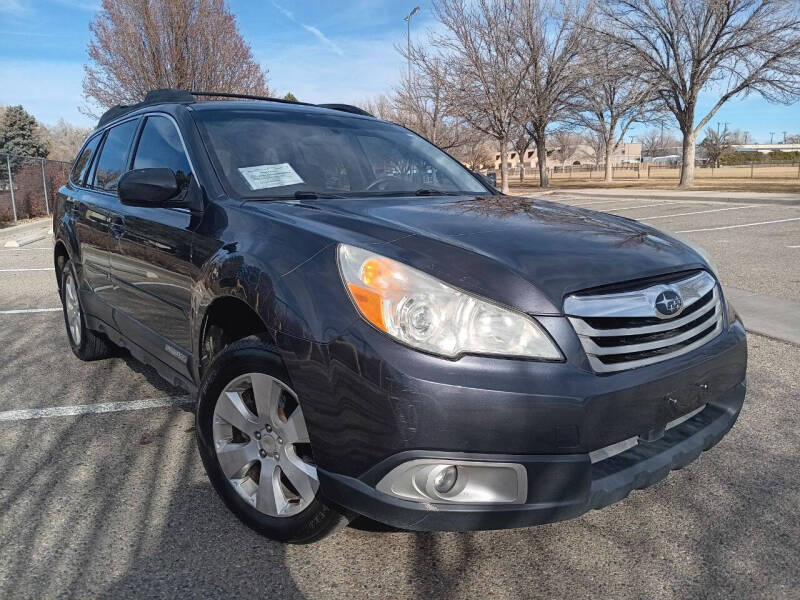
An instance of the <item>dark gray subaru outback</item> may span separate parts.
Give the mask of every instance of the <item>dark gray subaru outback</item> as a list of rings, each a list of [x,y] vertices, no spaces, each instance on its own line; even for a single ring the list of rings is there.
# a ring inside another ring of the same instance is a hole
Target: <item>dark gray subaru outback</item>
[[[276,540],[314,542],[359,514],[398,527],[417,530],[465,530],[527,526],[565,519],[608,505],[686,465],[719,441],[735,422],[745,397],[746,335],[711,266],[699,250],[646,225],[615,216],[543,201],[498,194],[487,182],[414,133],[347,106],[260,101],[199,101],[189,92],[164,90],[150,93],[142,104],[111,109],[80,150],[68,184],[60,190],[55,218],[55,263],[70,344],[79,359],[100,359],[121,345],[168,380],[197,394],[197,442],[210,481],[228,507],[249,526]]]

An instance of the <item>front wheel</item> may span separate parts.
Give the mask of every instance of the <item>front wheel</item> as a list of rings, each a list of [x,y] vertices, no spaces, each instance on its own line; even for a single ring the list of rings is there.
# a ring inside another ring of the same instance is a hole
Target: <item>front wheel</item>
[[[348,523],[348,517],[321,497],[318,478],[304,417],[296,395],[288,385],[288,378],[274,349],[262,340],[233,343],[216,356],[201,383],[197,412],[197,443],[206,471],[213,486],[231,511],[248,526],[274,540],[295,543],[308,543],[318,540]]]

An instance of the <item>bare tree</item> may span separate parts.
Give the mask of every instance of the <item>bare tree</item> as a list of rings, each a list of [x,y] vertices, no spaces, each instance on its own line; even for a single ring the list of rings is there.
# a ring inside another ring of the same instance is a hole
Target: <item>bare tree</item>
[[[580,136],[568,130],[560,129],[554,132],[550,137],[553,148],[552,152],[553,158],[559,162],[561,167],[565,166],[565,163],[574,157],[581,141]],[[539,160],[541,164],[541,158]]]
[[[752,138],[750,132],[737,129],[726,129],[728,142],[732,145],[738,145],[747,144],[748,140]]]
[[[584,24],[590,17],[592,3],[586,3],[579,0],[565,0],[557,3],[552,0],[521,0],[515,5],[516,26],[523,43],[524,63],[530,65],[530,72],[523,87],[524,99],[517,116],[525,124],[536,146],[541,187],[548,187],[547,154],[547,128],[564,117],[571,103],[580,77],[579,65],[585,45]]]
[[[707,128],[705,137],[700,144],[700,148],[711,166],[719,167],[720,160],[723,156],[732,151],[731,137],[727,129],[720,133],[716,130],[712,128]]]
[[[642,156],[652,158],[673,154],[677,149],[681,147],[681,142],[675,136],[662,128],[660,129],[651,129],[639,136],[639,140],[642,145]]]
[[[713,166],[719,167],[723,158],[733,152],[733,145],[745,144],[750,134],[739,130],[727,129],[727,125],[721,133],[719,129],[707,128],[705,137],[699,145],[699,150],[701,150],[705,158]]]
[[[395,91],[392,98],[396,111],[401,114],[408,127],[445,150],[454,148],[466,142],[462,137],[469,129],[455,111],[452,103],[454,99],[448,92],[447,65],[442,57],[431,53],[426,47],[405,47],[397,46],[398,51],[413,65],[413,70]]]
[[[429,44],[436,58],[447,67],[442,73],[452,112],[472,128],[497,141],[500,154],[501,190],[508,193],[509,186],[506,157],[512,130],[522,97],[521,90],[529,70],[529,64],[523,61],[522,42],[517,34],[515,0],[479,0],[475,2],[464,0],[439,0],[434,6],[434,12],[444,28],[442,33],[430,33]]]
[[[66,161],[72,161],[86,138],[92,130],[89,128],[76,126],[61,119],[53,126],[43,126],[43,135],[48,140],[50,148],[50,152],[48,156],[51,160]]]
[[[592,159],[595,165],[599,166],[600,162],[600,158],[604,156],[605,150],[604,146],[605,144],[603,137],[598,135],[596,132],[590,130],[586,130],[581,137],[581,143],[589,147]]]
[[[696,137],[723,104],[735,96],[757,93],[769,101],[790,102],[800,96],[800,3],[794,0],[608,0],[601,5],[605,21],[602,30],[606,39],[622,47],[631,66],[652,78],[660,99],[677,120],[683,139],[680,187],[693,186]],[[696,112],[699,95],[704,91],[718,93],[717,100],[708,112],[698,120]]]
[[[575,103],[573,120],[580,126],[597,134],[602,140],[601,147],[605,182],[613,182],[613,168],[611,158],[624,140],[625,135],[632,125],[652,119],[655,107],[653,103],[654,89],[651,83],[629,68],[619,51],[614,45],[604,44],[601,39],[596,39],[586,59],[582,64],[582,73]]]
[[[492,142],[482,135],[480,136],[468,136],[465,141],[454,150],[454,156],[458,159],[470,169],[473,170],[483,169],[494,165],[494,158],[496,154],[496,150]]]
[[[234,17],[223,0],[103,0],[102,8],[89,27],[93,38],[87,49],[91,62],[85,68],[83,87],[84,97],[93,100],[102,107],[139,102],[150,89],[171,88],[268,95],[266,73],[253,57],[250,48],[241,37]]]
[[[533,138],[527,128],[518,124],[515,127],[511,136],[511,148],[518,154],[519,158],[520,171],[519,172],[519,182],[524,182],[525,170],[524,161],[525,155],[533,142]]]
[[[408,125],[398,112],[394,101],[388,95],[381,94],[372,98],[360,102],[359,107],[363,109],[372,115],[380,119],[406,126]]]

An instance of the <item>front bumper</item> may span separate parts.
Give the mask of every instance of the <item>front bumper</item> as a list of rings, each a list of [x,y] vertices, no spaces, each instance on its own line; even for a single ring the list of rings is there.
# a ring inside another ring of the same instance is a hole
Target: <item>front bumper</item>
[[[435,530],[462,531],[530,526],[572,518],[593,509],[598,509],[623,499],[633,490],[648,487],[662,479],[672,470],[682,468],[718,442],[734,424],[742,407],[747,385],[742,381],[721,395],[708,402],[703,410],[684,422],[666,431],[656,441],[646,441],[641,438],[635,447],[592,464],[589,454],[521,455],[474,454],[412,450],[405,451],[389,457],[359,477],[351,477],[319,469],[320,483],[327,498],[358,513],[392,526],[418,531]],[[420,458],[519,463],[527,470],[528,492],[525,504],[462,505],[415,502],[400,499],[376,490],[375,486],[382,476],[400,463]]]

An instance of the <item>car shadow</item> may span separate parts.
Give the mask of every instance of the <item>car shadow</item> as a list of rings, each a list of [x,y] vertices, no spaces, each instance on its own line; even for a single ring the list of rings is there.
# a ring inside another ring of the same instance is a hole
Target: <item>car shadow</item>
[[[65,420],[34,420],[15,423],[4,431],[0,455],[3,472],[0,489],[0,538],[2,542],[0,594],[2,598],[240,597],[304,598],[285,563],[286,546],[266,539],[245,527],[226,509],[207,482],[194,446],[193,419],[181,411],[167,409],[143,422],[141,411],[108,415],[84,415]]]

